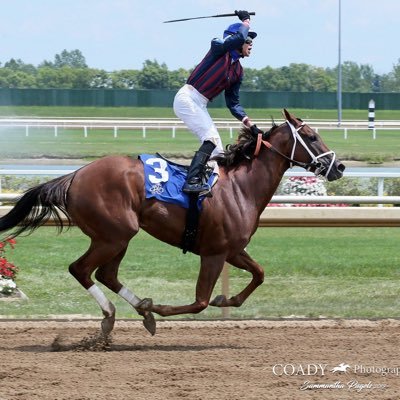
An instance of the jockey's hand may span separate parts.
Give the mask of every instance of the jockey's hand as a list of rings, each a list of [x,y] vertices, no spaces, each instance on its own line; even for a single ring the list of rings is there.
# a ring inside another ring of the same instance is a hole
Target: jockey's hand
[[[250,15],[248,11],[244,10],[235,10],[235,13],[242,22],[246,20],[250,20]]]
[[[254,124],[250,126],[250,129],[253,136],[256,137],[259,135],[257,134],[264,134],[264,132],[255,125],[257,124]]]

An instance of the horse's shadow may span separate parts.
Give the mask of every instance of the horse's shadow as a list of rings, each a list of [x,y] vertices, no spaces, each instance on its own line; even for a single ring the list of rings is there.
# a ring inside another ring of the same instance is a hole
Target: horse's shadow
[[[228,349],[230,350],[235,349],[243,349],[243,346],[222,345],[206,345],[202,344],[196,345],[182,345],[176,344],[162,345],[156,344],[152,345],[124,344],[110,344],[107,346],[95,346],[89,347],[79,342],[77,343],[63,344],[58,346],[50,345],[31,345],[15,347],[9,350],[31,353],[62,352],[153,352],[193,352],[208,351]]]

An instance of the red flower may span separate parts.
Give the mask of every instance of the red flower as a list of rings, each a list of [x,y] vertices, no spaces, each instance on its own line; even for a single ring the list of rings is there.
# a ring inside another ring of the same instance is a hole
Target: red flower
[[[5,248],[7,244],[13,249],[16,243],[15,239],[7,239],[3,242],[0,242],[0,256],[2,255],[2,257],[0,257],[0,277],[1,276],[8,278],[15,279],[18,269],[15,265],[9,262],[6,258],[4,254],[5,252]]]

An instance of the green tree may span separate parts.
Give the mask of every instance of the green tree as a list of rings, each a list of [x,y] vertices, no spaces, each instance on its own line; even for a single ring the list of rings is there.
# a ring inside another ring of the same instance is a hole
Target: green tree
[[[72,86],[68,85],[66,87],[66,80],[64,75],[63,77],[61,70],[57,70],[53,68],[49,67],[42,67],[38,69],[37,82],[38,88],[69,88]],[[70,78],[69,81],[73,79]]]
[[[394,65],[392,70],[390,73],[386,74],[381,77],[381,90],[385,92],[399,92],[400,90],[400,60],[399,58],[397,64]]]
[[[76,89],[85,88],[91,88],[93,79],[99,71],[100,70],[85,68],[71,68],[73,77],[72,88]],[[67,69],[69,68],[67,67],[63,67]]]
[[[45,61],[43,66],[47,66],[57,68],[67,67],[74,68],[88,68],[85,58],[80,50],[76,49],[77,50],[68,51],[64,49],[60,54],[56,54],[53,63]]]
[[[336,90],[337,84],[337,80],[330,74],[324,69],[319,67],[313,67],[311,74],[311,90],[317,92],[331,92]]]
[[[63,50],[60,54],[56,54],[53,61],[44,61],[37,67],[25,63],[20,59],[11,59],[0,66],[0,87],[25,88],[107,88],[130,89],[178,89],[185,83],[191,71],[182,68],[177,70],[169,71],[165,63],[160,64],[157,60],[146,60],[141,70],[128,69],[119,71],[109,72],[103,70],[89,68],[81,51],[77,49],[71,51]],[[267,66],[261,69],[246,68],[241,89],[259,91],[269,91],[332,92],[337,90],[337,76],[338,68],[321,68],[302,63],[294,63],[278,68]],[[390,73],[381,75],[375,73],[372,66],[367,64],[359,64],[349,61],[344,62],[342,66],[342,90],[349,92],[400,92],[400,58]]]
[[[39,88],[65,88],[69,89],[76,88],[90,88],[96,73],[96,70],[80,68],[81,69],[64,66],[65,67],[58,68],[42,67],[38,69],[37,84]]]
[[[93,88],[117,88],[113,85],[113,81],[111,75],[112,74],[110,74],[103,70],[97,70],[91,69],[90,71],[92,75],[92,78],[90,82],[90,87]]]
[[[285,90],[304,92],[312,90],[311,79],[311,66],[303,63],[299,64],[292,63],[287,67],[283,67],[282,71],[285,75],[289,86]]]
[[[345,61],[342,66],[342,85],[343,91],[350,92],[368,92],[372,90],[374,79],[375,81],[376,76],[373,69],[371,65],[358,65],[357,63],[350,61]]]
[[[185,69],[181,68],[180,69],[172,71],[169,73],[168,82],[168,89],[178,89],[184,85],[187,80],[189,73],[190,72]]]
[[[360,67],[361,79],[362,79],[360,91],[364,92],[368,92],[372,91],[374,87],[374,83],[376,80],[376,75],[372,66],[368,64],[361,64]]]
[[[157,61],[146,60],[143,65],[143,67],[138,77],[138,84],[140,88],[147,89],[165,89],[169,87],[169,74],[168,69],[166,64],[164,63],[160,65]]]
[[[17,70],[13,70],[9,68],[0,68],[0,88],[35,88],[37,85],[36,76],[32,74]]]
[[[17,59],[11,58],[9,61],[5,62],[4,67],[13,71],[21,71],[28,74],[33,74],[33,76],[36,72],[36,68],[31,64],[28,64],[24,63],[21,59]]]
[[[281,75],[278,69],[275,69],[269,66],[268,66],[258,71],[257,77],[256,81],[258,90],[275,91],[279,91],[283,87],[288,87],[287,83],[285,82],[285,78]]]
[[[136,89],[138,86],[138,79],[140,72],[136,70],[119,70],[121,71],[116,71],[109,74],[109,78],[111,79],[111,84],[113,88],[122,89]]]
[[[400,59],[398,59],[398,63],[393,66],[392,74],[394,81],[395,86],[397,91],[399,91],[400,89]]]
[[[243,90],[248,90],[250,91],[255,90],[259,90],[258,74],[258,70],[256,69],[247,68],[244,72],[244,75],[241,87],[242,87]]]

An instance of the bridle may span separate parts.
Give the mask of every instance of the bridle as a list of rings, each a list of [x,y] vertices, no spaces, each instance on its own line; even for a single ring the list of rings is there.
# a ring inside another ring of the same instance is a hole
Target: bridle
[[[258,155],[262,144],[263,144],[269,149],[273,151],[289,161],[291,169],[294,166],[298,166],[312,172],[316,175],[328,176],[335,161],[336,155],[334,151],[329,151],[316,156],[309,148],[299,133],[299,131],[306,125],[303,121],[296,129],[287,119],[286,122],[290,128],[293,139],[293,145],[290,157],[287,156],[275,148],[271,143],[263,139],[263,134],[258,134],[256,148],[254,154],[256,156]],[[312,158],[310,162],[306,163],[293,159],[298,141]],[[332,155],[332,159],[327,169],[319,160],[319,159],[328,155]]]

